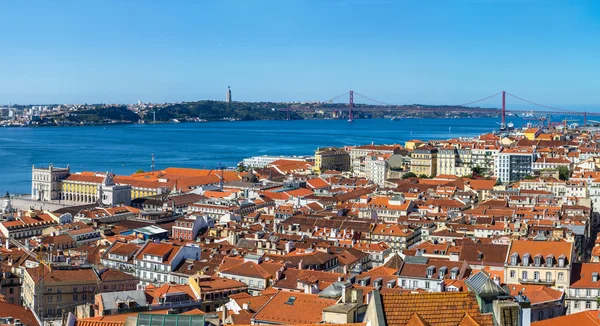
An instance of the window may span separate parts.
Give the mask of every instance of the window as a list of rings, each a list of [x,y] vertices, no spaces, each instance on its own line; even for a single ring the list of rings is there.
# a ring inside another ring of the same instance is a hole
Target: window
[[[538,320],[543,320],[544,315],[543,312],[544,311],[539,311],[538,314]]]
[[[591,296],[591,289],[586,289],[586,296],[589,297]]]
[[[523,280],[527,280],[528,275],[527,271],[523,271],[522,274],[522,278]]]
[[[73,296],[73,301],[76,302],[78,301],[78,296],[79,295],[75,294]]]
[[[510,270],[510,278],[515,278],[516,276],[516,271],[514,270]]]
[[[549,282],[552,280],[552,273],[550,272],[546,272],[546,281]]]
[[[48,302],[52,302],[52,296],[48,296]]]
[[[537,272],[534,272],[534,279],[535,281],[539,281],[540,280],[540,276],[539,272],[535,271]]]
[[[585,304],[585,308],[587,309],[591,309],[591,302],[589,301],[588,300]]]
[[[528,253],[524,255],[523,258],[523,266],[528,266],[529,264],[530,256]]]
[[[558,263],[559,267],[565,267],[565,258],[561,258],[563,257],[559,258]]]
[[[549,318],[553,318],[554,316],[554,310],[552,309],[548,311],[548,316]]]
[[[431,282],[427,281],[425,283],[425,288],[428,289],[430,288],[430,283]]]
[[[580,303],[579,301],[575,301],[574,305],[574,309],[579,309],[580,307]]]
[[[559,272],[558,275],[558,281],[564,281],[564,274],[563,272]]]

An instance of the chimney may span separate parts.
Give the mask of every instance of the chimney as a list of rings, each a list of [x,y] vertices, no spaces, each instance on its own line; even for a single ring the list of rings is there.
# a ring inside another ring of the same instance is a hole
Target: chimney
[[[299,264],[298,262],[298,269],[301,270],[303,269],[303,260],[300,260]]]
[[[222,315],[222,324],[225,324],[228,317],[228,310],[226,305],[222,305],[222,310],[223,308]]]

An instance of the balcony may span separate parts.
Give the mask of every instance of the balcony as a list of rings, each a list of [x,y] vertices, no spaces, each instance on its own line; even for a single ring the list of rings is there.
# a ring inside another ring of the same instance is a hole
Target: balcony
[[[519,282],[520,284],[539,285],[553,286],[555,284],[555,280],[551,280],[531,279],[520,279]]]
[[[192,299],[191,300],[187,300],[170,302],[166,302],[154,304],[150,305],[150,309],[152,310],[172,308],[178,308],[185,307],[196,306],[200,307],[202,300]]]

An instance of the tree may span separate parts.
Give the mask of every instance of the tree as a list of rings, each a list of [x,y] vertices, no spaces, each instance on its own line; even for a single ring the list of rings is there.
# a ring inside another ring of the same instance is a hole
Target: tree
[[[135,173],[135,174],[144,173],[145,173],[145,171],[141,169],[138,169]]]
[[[429,178],[430,177],[425,174],[422,174],[418,176],[420,177],[418,178],[425,179]]]
[[[415,174],[412,172],[407,172],[409,173],[404,173],[406,174],[402,175],[402,179],[406,179],[414,177],[417,177],[416,174]]]
[[[562,166],[558,168],[559,174],[559,179],[565,181],[569,179],[570,177],[570,172],[569,168],[565,166]]]
[[[237,171],[240,172],[246,172],[247,170],[244,164],[239,164],[237,168]]]

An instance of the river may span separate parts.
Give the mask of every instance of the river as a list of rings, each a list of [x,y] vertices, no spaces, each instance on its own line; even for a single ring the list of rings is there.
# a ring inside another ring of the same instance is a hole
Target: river
[[[71,127],[0,128],[0,161],[3,165],[0,181],[0,194],[9,191],[13,193],[30,193],[32,164],[46,166],[50,163],[61,167],[69,164],[72,171],[112,171],[118,174],[130,174],[140,169],[148,171],[151,167],[151,154],[155,153],[156,169],[170,167],[215,168],[220,163],[224,166],[234,166],[244,158],[257,155],[311,155],[317,147],[326,146],[357,145],[375,143],[401,143],[410,139],[444,139],[463,136],[474,136],[495,130],[499,127],[497,118],[458,118],[454,119],[405,119],[392,121],[388,119],[355,120],[351,123],[344,120],[251,121],[164,124],[88,126]],[[524,122],[518,118],[511,118],[518,127]]]

